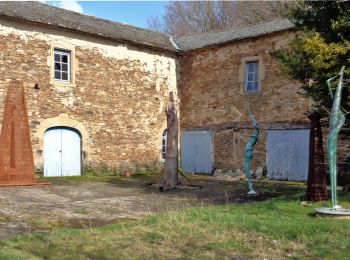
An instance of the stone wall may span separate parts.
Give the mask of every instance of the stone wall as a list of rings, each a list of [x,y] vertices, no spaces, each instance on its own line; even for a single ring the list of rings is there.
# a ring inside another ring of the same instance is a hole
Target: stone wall
[[[300,85],[290,80],[281,72],[279,64],[271,58],[270,51],[282,47],[286,47],[296,34],[291,31],[287,31],[232,43],[222,46],[198,50],[184,56],[180,61],[181,126],[183,130],[190,130],[201,129],[212,130],[214,149],[214,167],[226,170],[242,169],[244,148],[249,137],[253,130],[248,114],[248,103],[252,113],[260,123],[262,128],[252,164],[253,171],[259,166],[266,166],[266,151],[265,138],[267,129],[283,129],[308,128],[308,121],[306,113],[310,107],[310,101],[300,94]],[[259,60],[259,72],[260,90],[256,93],[246,93],[243,87],[244,77],[244,67],[245,61]]]
[[[177,91],[176,72],[176,60],[173,54],[159,52],[143,48],[64,31],[0,19],[0,124],[1,122],[7,85],[13,79],[18,79],[24,84],[27,98],[27,105],[36,167],[41,168],[43,164],[43,135],[48,128],[56,126],[64,126],[76,128],[82,136],[83,163],[85,167],[96,167],[103,164],[111,169],[129,165],[151,166],[161,162],[161,138],[166,125],[166,119],[164,110],[170,91]],[[72,82],[66,84],[53,81],[53,48],[63,48],[71,51],[72,59]]]
[[[232,170],[232,172],[236,172],[237,169],[243,171],[243,158],[245,149],[248,139],[252,133],[254,129],[234,128],[235,129],[215,130],[213,131],[214,153],[214,163],[215,168],[222,169],[225,171]],[[265,139],[266,131],[260,131],[259,137],[259,141],[255,147],[254,159],[251,164],[253,170],[259,167],[265,167],[266,165],[265,159],[266,157]]]

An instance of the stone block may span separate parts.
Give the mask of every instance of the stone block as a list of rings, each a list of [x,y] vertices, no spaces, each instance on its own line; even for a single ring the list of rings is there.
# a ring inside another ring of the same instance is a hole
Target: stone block
[[[262,180],[263,171],[263,167],[259,166],[261,167],[257,167],[257,170],[255,171],[256,179],[260,180],[261,178]]]

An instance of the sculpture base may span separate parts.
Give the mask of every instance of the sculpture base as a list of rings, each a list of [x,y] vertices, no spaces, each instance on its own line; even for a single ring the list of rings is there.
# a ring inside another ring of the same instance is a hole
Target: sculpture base
[[[254,190],[250,190],[252,191],[247,192],[247,195],[257,195],[257,194]]]
[[[0,177],[0,187],[13,186],[24,186],[45,185],[51,185],[51,183],[47,182],[43,182],[37,179],[37,177],[32,167],[19,167],[17,168],[9,168],[4,171]]]
[[[21,186],[49,186],[52,184],[49,182],[31,181],[32,180],[26,181],[20,180],[22,181],[0,181],[0,187]]]
[[[332,208],[319,208],[315,209],[316,214],[320,216],[326,216],[339,218],[343,218],[350,219],[350,209],[340,208],[342,207],[334,209]]]

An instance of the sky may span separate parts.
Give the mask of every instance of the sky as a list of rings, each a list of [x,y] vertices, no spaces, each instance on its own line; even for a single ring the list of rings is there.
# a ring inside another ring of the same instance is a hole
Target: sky
[[[163,15],[166,3],[165,1],[45,1],[45,3],[56,6],[66,9],[94,16],[105,19],[119,22],[124,23],[138,27],[147,28],[147,18],[154,16],[161,16]]]

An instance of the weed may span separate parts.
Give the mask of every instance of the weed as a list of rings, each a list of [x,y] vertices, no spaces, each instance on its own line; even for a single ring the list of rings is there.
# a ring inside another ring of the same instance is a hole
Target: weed
[[[92,259],[96,258],[117,259],[173,259],[177,258],[188,259],[228,259],[233,257],[278,259],[290,257],[295,258],[322,258],[347,259],[350,254],[350,228],[349,220],[340,220],[329,218],[320,218],[312,216],[313,209],[330,203],[315,203],[307,207],[300,204],[301,195],[292,195],[259,202],[203,207],[199,207],[154,214],[142,220],[134,220],[124,221],[98,228],[90,228],[82,230],[72,229],[58,229],[49,234],[33,234],[23,235],[0,243],[0,259],[20,259],[43,258],[47,257],[55,259]],[[350,207],[350,194],[341,194],[340,199],[340,204],[346,207]]]
[[[88,209],[84,208],[76,208],[78,209],[74,209],[73,212],[73,213],[77,214],[86,215],[90,213],[90,211]]]

